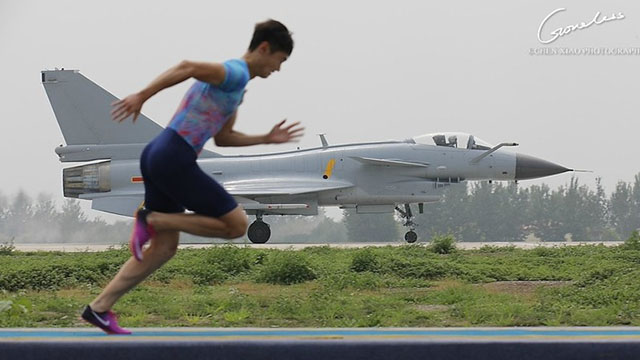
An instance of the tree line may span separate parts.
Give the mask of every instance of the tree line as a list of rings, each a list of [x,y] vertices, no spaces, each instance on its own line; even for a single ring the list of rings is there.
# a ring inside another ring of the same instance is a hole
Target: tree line
[[[599,177],[596,181],[596,188],[592,189],[585,185],[580,185],[577,178],[572,177],[569,183],[554,190],[544,184],[524,187],[513,182],[502,183],[477,182],[459,184],[445,189],[442,202],[425,204],[423,214],[418,214],[417,205],[412,209],[418,224],[416,231],[421,239],[428,239],[437,234],[453,234],[458,241],[521,241],[528,239],[543,241],[619,241],[627,239],[635,229],[640,228],[640,173],[632,183],[619,182],[609,197],[606,193]],[[394,216],[390,214],[362,216],[345,214],[346,225],[350,238],[370,239],[377,242],[388,237]]]
[[[98,217],[90,220],[82,209],[78,200],[72,199],[65,199],[60,208],[50,195],[40,194],[34,199],[23,191],[20,191],[12,198],[0,193],[0,243],[69,243],[112,244],[127,241],[131,228],[131,221],[121,221],[111,224]]]
[[[620,181],[608,197],[599,178],[594,189],[581,185],[575,177],[566,185],[553,189],[544,184],[525,187],[514,183],[498,183],[478,182],[457,184],[444,189],[442,202],[425,204],[423,214],[418,214],[417,206],[413,207],[419,238],[424,241],[438,234],[453,234],[458,241],[522,241],[528,239],[547,241],[618,241],[627,239],[632,232],[640,227],[640,174],[630,183]],[[100,218],[89,219],[76,199],[66,199],[60,207],[47,195],[41,194],[34,199],[22,191],[11,197],[0,193],[0,242],[119,244],[128,241],[132,220],[124,220],[110,224]],[[396,214],[357,214],[352,210],[344,210],[343,219],[337,222],[326,216],[322,210],[318,217],[290,216],[266,216],[265,220],[271,224],[273,237],[269,242],[376,242],[401,241],[405,230]],[[210,242],[212,240],[183,235],[184,241],[199,242]]]

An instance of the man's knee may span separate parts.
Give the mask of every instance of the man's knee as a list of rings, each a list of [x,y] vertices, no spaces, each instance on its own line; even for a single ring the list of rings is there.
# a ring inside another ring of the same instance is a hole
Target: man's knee
[[[238,205],[235,209],[219,218],[219,220],[225,224],[225,228],[221,236],[224,238],[232,239],[244,236],[246,233],[248,225],[248,221],[247,216],[242,207]]]
[[[248,225],[248,220],[246,215],[244,213],[234,216],[230,221],[226,222],[227,230],[225,234],[227,238],[232,239],[244,236],[246,233]]]
[[[232,224],[229,224],[227,234],[229,239],[232,239],[241,237],[245,235],[247,230],[248,223],[246,219],[247,218],[244,219]]]
[[[234,231],[232,235],[233,238],[238,238],[243,236],[246,234],[248,225],[246,221],[234,229]]]
[[[177,248],[177,244],[174,246],[167,246],[163,247],[162,252],[162,256],[167,259],[171,259],[172,257],[176,255],[178,247]]]
[[[179,241],[179,233],[171,231],[172,232],[164,232],[160,233],[152,239],[151,245],[155,247],[155,250],[162,258],[169,259],[176,255],[178,247]]]

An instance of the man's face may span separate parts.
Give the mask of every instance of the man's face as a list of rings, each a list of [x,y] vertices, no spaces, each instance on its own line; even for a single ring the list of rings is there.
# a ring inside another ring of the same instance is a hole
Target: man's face
[[[258,49],[260,56],[260,65],[256,75],[260,77],[265,78],[269,77],[274,71],[279,71],[282,63],[287,60],[288,56],[285,52],[279,51],[271,52],[267,42],[266,46],[262,46]]]

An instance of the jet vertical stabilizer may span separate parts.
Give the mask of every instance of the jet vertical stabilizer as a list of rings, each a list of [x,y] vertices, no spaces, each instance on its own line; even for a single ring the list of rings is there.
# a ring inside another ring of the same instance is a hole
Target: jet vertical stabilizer
[[[88,161],[100,159],[138,159],[144,147],[148,143],[162,131],[163,127],[159,125],[141,113],[134,124],[129,118],[119,124],[111,119],[112,102],[119,100],[113,95],[75,70],[46,70],[41,72],[41,79],[67,146],[57,148],[56,152],[62,162],[69,162]],[[204,149],[199,157],[204,158],[218,157],[222,155]]]
[[[146,144],[162,131],[162,127],[145,116],[141,114],[135,124],[129,120],[119,123],[111,120],[112,103],[118,100],[115,96],[85,77],[76,70],[57,70],[53,71],[42,71],[42,81],[67,145],[78,145],[93,144],[98,145],[121,144]]]

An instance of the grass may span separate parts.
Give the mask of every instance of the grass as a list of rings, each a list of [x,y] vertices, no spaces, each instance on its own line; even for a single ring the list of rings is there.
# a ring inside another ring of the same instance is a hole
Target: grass
[[[340,327],[511,326],[640,325],[640,249],[633,243],[617,247],[589,246],[526,249],[484,247],[479,250],[442,251],[422,245],[361,249],[309,248],[299,251],[263,250],[225,246],[206,249],[185,249],[144,283],[122,298],[115,306],[123,326],[284,327]],[[93,299],[129,256],[126,249],[112,249],[101,253],[11,252],[0,254],[0,327],[51,327],[86,326],[77,319],[82,307]]]

